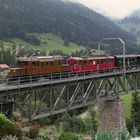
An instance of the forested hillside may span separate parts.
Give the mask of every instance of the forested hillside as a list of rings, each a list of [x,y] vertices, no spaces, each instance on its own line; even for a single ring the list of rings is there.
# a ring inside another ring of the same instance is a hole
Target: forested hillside
[[[40,40],[33,35],[29,35],[26,33],[53,33],[60,36],[64,41],[66,43],[73,42],[79,45],[87,46],[97,48],[97,42],[101,39],[105,37],[120,37],[126,42],[128,49],[126,49],[130,52],[134,51],[136,47],[133,43],[135,42],[135,38],[126,32],[121,30],[121,28],[117,26],[112,22],[101,15],[81,5],[67,2],[63,2],[59,0],[0,0],[0,38],[3,39],[18,37],[28,42],[36,45],[40,45]]]
[[[139,39],[140,37],[140,9],[135,10],[132,14],[131,14],[123,19],[119,22],[118,21],[118,25],[119,25],[124,29],[134,35],[138,37]]]

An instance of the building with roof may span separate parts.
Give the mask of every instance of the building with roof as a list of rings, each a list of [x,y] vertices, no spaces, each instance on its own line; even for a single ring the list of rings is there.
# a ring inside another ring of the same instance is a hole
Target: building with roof
[[[6,77],[9,71],[9,66],[6,64],[0,64],[0,80],[1,78],[5,78],[5,75]]]
[[[9,69],[9,66],[6,64],[0,64],[0,71]]]

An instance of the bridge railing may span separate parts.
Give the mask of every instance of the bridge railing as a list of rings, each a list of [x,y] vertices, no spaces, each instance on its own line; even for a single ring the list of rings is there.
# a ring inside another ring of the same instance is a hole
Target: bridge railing
[[[26,84],[31,84],[39,82],[46,82],[52,80],[59,80],[71,78],[76,77],[74,78],[82,77],[84,78],[85,76],[96,75],[101,74],[110,73],[110,74],[114,72],[123,72],[123,70],[122,66],[120,67],[112,67],[109,69],[105,69],[94,71],[93,70],[91,71],[75,72],[67,72],[51,74],[41,75],[28,76],[24,77],[25,76],[10,78],[1,79],[0,82],[0,86],[10,86],[10,85],[14,86]],[[140,66],[132,65],[130,66],[126,66],[126,70],[140,69]]]

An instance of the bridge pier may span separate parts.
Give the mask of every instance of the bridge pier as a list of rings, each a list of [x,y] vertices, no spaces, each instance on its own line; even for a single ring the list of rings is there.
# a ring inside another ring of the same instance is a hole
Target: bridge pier
[[[126,121],[125,117],[124,106],[123,101],[119,99],[114,99],[116,100],[101,100],[98,102],[99,114],[98,127],[98,131],[117,130],[115,129],[120,130],[125,130],[126,128]]]

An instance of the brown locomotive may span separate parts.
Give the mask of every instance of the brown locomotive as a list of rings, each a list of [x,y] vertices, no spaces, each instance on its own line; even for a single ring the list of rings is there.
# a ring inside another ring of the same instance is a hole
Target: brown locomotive
[[[22,76],[39,75],[49,74],[54,73],[58,73],[63,72],[67,70],[65,63],[65,58],[61,56],[34,56],[30,58],[20,58],[18,59],[18,63],[17,68],[11,68],[9,73],[8,76],[9,77]]]

